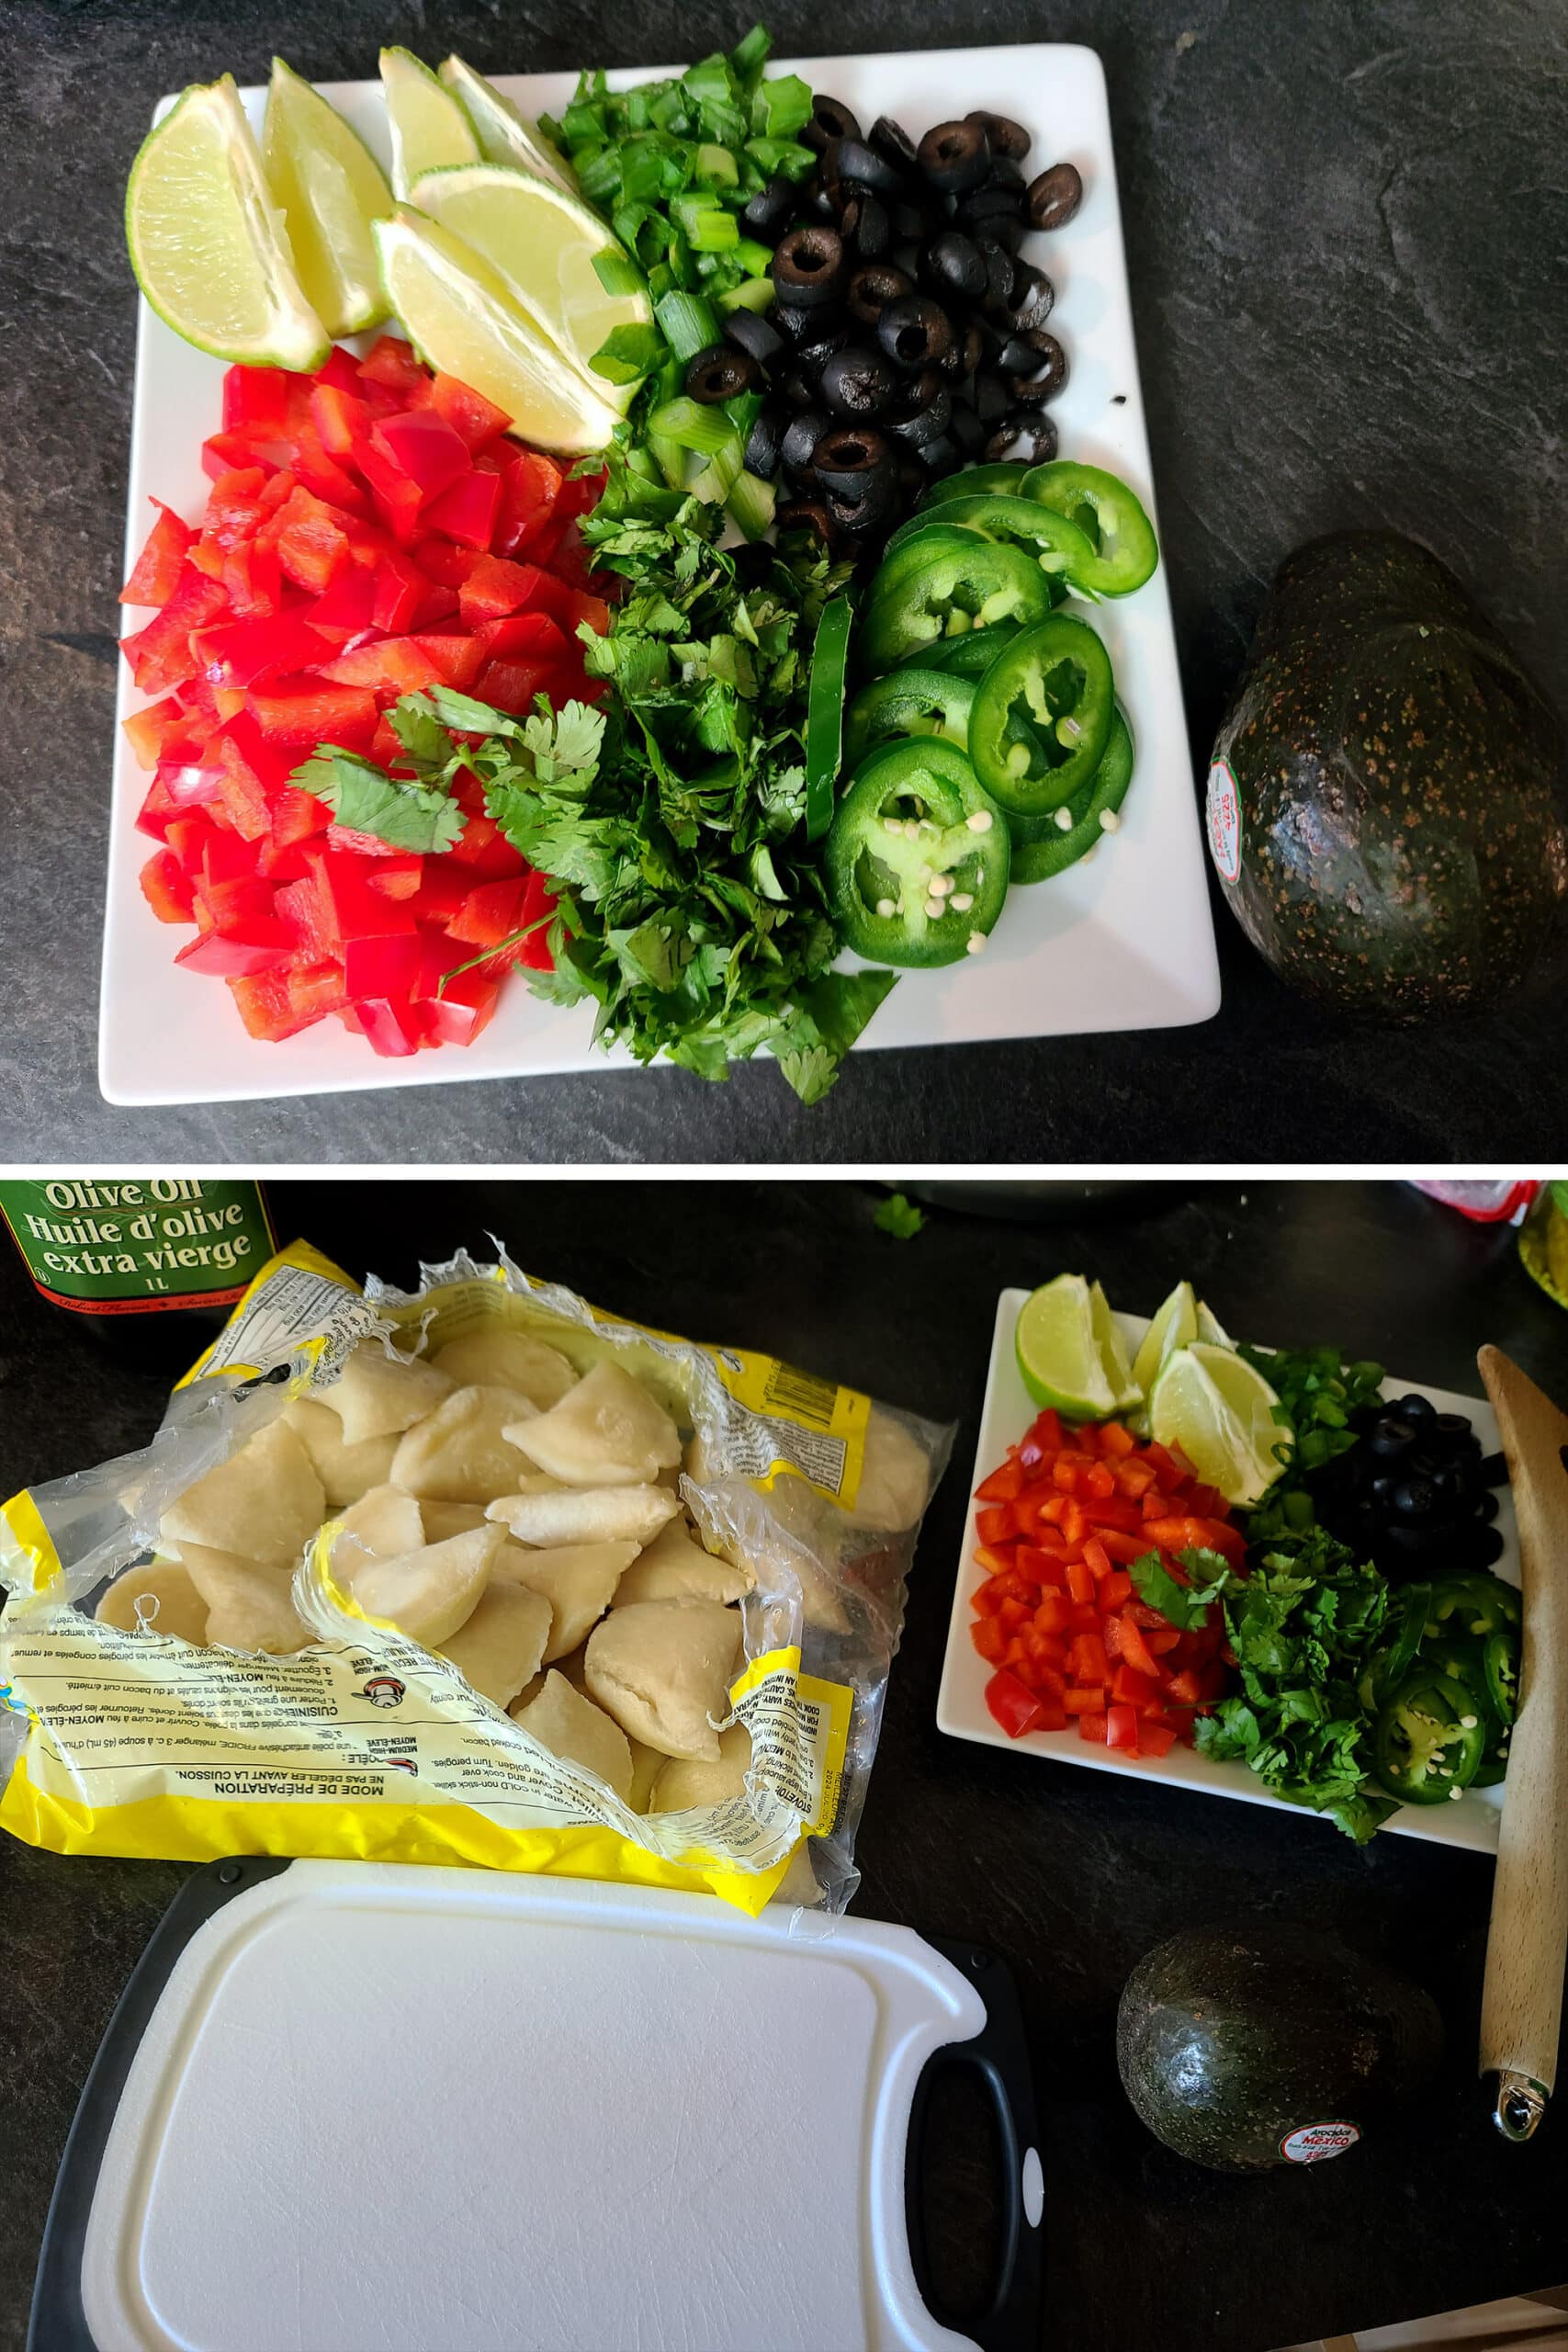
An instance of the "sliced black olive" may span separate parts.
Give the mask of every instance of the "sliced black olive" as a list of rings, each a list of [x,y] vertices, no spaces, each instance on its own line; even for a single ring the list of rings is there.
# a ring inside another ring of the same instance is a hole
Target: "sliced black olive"
[[[848,349],[854,339],[848,328],[840,327],[827,331],[808,344],[798,346],[795,355],[796,363],[801,372],[814,382],[818,381],[824,366],[837,354]]]
[[[829,408],[836,414],[851,420],[879,416],[894,392],[895,372],[881,352],[852,345],[829,356],[820,370],[821,394]]]
[[[967,123],[979,125],[986,134],[992,156],[1018,163],[1027,154],[1032,142],[1031,132],[1014,119],[981,109],[974,109],[965,117]]]
[[[897,487],[906,504],[914,502],[926,486],[927,476],[917,457],[910,453],[900,456],[897,470]]]
[[[931,209],[905,198],[894,199],[890,209],[894,238],[902,241],[921,241],[933,226],[937,216]]]
[[[897,192],[904,184],[905,172],[888,161],[869,143],[856,136],[846,136],[840,141],[837,153],[837,166],[840,178],[886,194]]]
[[[972,406],[953,404],[949,430],[965,458],[975,458],[987,437],[987,427]]]
[[[987,235],[977,243],[987,272],[983,300],[985,308],[992,316],[1005,316],[1018,272],[1018,266],[1013,255],[1002,243],[990,235]]]
[[[912,281],[919,276],[920,247],[917,242],[907,238],[895,241],[886,258],[891,266],[906,275]]]
[[[1010,219],[1021,221],[1021,207],[1016,191],[987,185],[962,198],[957,208],[957,216],[964,224],[974,226],[998,219]]]
[[[807,213],[813,220],[836,229],[839,220],[841,200],[836,183],[831,183],[819,176],[815,178],[799,193],[798,208]]]
[[[956,229],[949,229],[929,243],[924,255],[923,277],[941,300],[962,303],[976,300],[985,293],[987,286],[987,264],[976,244]]]
[[[757,381],[760,368],[750,354],[729,344],[717,344],[699,353],[688,363],[683,381],[685,395],[702,403],[716,404],[750,390]]]
[[[1051,166],[1030,184],[1027,194],[1027,213],[1031,226],[1039,231],[1057,230],[1074,218],[1082,201],[1083,187],[1080,174],[1071,163],[1063,162]]]
[[[994,152],[986,187],[1010,193],[1016,201],[1021,205],[1025,188],[1024,175],[1017,163],[1007,157],[998,157]]]
[[[942,192],[962,195],[986,179],[991,156],[985,128],[972,120],[964,122],[952,121],[936,126],[923,136],[917,153],[918,165],[929,182]]]
[[[888,430],[900,441],[914,448],[947,431],[953,411],[952,398],[937,369],[928,368],[917,377],[901,380],[891,394],[883,421]]]
[[[796,347],[820,334],[824,330],[825,313],[810,307],[775,301],[767,313],[768,320],[788,346]]]
[[[983,249],[991,243],[1001,247],[1010,255],[1016,255],[1021,248],[1027,227],[1021,218],[1010,215],[987,215],[982,221],[965,221],[961,211],[959,218],[961,224],[966,226]]]
[[[849,500],[829,492],[825,502],[835,525],[852,537],[882,530],[895,512],[897,495],[895,481],[891,475],[874,477],[867,483],[864,494]]]
[[[814,96],[812,117],[798,134],[801,142],[819,153],[831,140],[858,139],[862,137],[860,123],[851,109],[840,101],[823,94]]]
[[[980,327],[972,321],[959,335],[955,335],[949,348],[939,361],[944,374],[957,385],[975,372],[984,356]]]
[[[837,537],[836,526],[826,504],[817,500],[798,499],[781,504],[775,511],[775,524],[780,534],[799,529],[810,530],[831,549]]]
[[[973,410],[985,427],[994,427],[1016,404],[1010,385],[993,369],[980,369],[973,379]]]
[[[774,326],[760,313],[739,308],[726,315],[723,331],[725,338],[751,357],[761,369],[771,369],[785,355],[786,345]]]
[[[1024,333],[1043,326],[1055,304],[1055,288],[1051,280],[1032,263],[1018,263],[1015,266],[1010,299],[1000,307],[999,315],[1015,332]]]
[[[913,292],[912,281],[899,270],[886,263],[880,262],[858,268],[849,280],[847,306],[851,317],[863,325],[874,327],[881,311],[888,302]]]
[[[841,294],[847,276],[847,259],[840,237],[826,226],[814,225],[791,231],[776,246],[772,272],[777,300],[786,308],[818,309],[835,300]]]
[[[1057,428],[1048,413],[1032,408],[1018,408],[1010,413],[994,430],[985,446],[987,462],[1016,460],[1032,464],[1048,462],[1055,457],[1058,444]]]
[[[877,261],[886,254],[891,241],[891,224],[886,206],[871,190],[856,190],[845,205],[840,220],[840,232],[862,262]]]
[[[913,373],[942,358],[953,346],[952,326],[944,311],[934,301],[913,295],[886,304],[877,322],[876,332],[880,346],[898,367]]]
[[[963,461],[963,453],[955,440],[947,435],[919,446],[917,454],[928,479],[934,479],[954,471]]]
[[[798,191],[788,179],[778,175],[750,198],[739,216],[746,233],[760,243],[773,247],[790,227],[798,201]]]
[[[883,115],[874,121],[867,136],[867,142],[886,161],[906,175],[913,172],[917,164],[916,144],[900,124],[891,118]]]
[[[793,478],[805,480],[811,475],[814,452],[818,443],[829,429],[829,418],[821,411],[807,410],[795,414],[785,429],[781,445],[781,456],[785,470]]]
[[[1032,329],[1025,334],[1012,338],[1001,353],[999,367],[1016,400],[1022,404],[1040,406],[1056,396],[1067,379],[1067,356],[1059,340],[1044,329]]]
[[[784,377],[779,388],[786,403],[794,409],[813,408],[818,398],[815,373],[808,374],[796,364]]]
[[[778,470],[786,420],[784,413],[776,403],[765,402],[758,413],[746,445],[743,462],[748,470],[764,480],[772,480]]]
[[[819,439],[813,454],[813,470],[819,484],[841,498],[852,499],[864,494],[870,481],[881,475],[892,476],[895,462],[892,446],[881,432],[866,426],[845,424],[826,432]]]

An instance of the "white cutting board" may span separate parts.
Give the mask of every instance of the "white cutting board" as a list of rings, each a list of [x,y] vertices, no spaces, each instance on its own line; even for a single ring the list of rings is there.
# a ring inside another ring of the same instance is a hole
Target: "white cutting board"
[[[84,2241],[82,2305],[97,2352],[840,2352],[966,2344],[926,2312],[915,2282],[905,2223],[905,2150],[914,2086],[931,2052],[980,2032],[986,2006],[955,1968],[908,1930],[847,1918],[791,1932],[791,1913],[750,1919],[713,1898],[550,1878],[306,1860],[240,1893],[197,1929],[177,1961],[140,2041],[106,2144]]]

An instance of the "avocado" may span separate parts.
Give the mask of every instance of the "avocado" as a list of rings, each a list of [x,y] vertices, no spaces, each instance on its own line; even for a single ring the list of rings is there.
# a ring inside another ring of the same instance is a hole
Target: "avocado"
[[[1117,2016],[1117,2059],[1127,2097],[1148,2129],[1176,2153],[1216,2170],[1239,2172],[1318,2160],[1354,2146],[1381,2106],[1415,2089],[1436,2069],[1444,2035],[1438,2009],[1421,1987],[1351,1951],[1331,1935],[1293,1928],[1201,1929],[1179,1935],[1145,1956],[1124,1985]]]
[[[1255,945],[1284,981],[1329,1005],[1404,1022],[1495,1004],[1529,983],[1547,980],[1568,940],[1568,804],[1558,722],[1516,656],[1452,573],[1424,547],[1391,532],[1340,532],[1307,544],[1282,564],[1260,621],[1248,667],[1216,740],[1207,797],[1211,849],[1231,907]]]

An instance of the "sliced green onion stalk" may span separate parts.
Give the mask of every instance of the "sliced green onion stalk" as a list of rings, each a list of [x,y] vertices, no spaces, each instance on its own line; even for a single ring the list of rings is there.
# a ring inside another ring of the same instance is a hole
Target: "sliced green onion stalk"
[[[735,156],[728,147],[704,141],[697,148],[695,169],[699,184],[713,187],[739,185],[739,169]]]
[[[592,266],[604,292],[614,297],[636,294],[644,290],[646,281],[643,272],[626,252],[607,249],[593,255]]]
[[[732,436],[723,448],[713,455],[690,485],[692,493],[706,503],[726,505],[743,470],[743,447],[738,436]]]
[[[751,238],[739,238],[734,252],[734,258],[750,277],[766,277],[772,272],[773,250]]]
[[[773,520],[775,505],[775,490],[773,484],[742,469],[732,486],[727,503],[729,515],[749,541],[755,541],[764,535]]]
[[[651,412],[647,424],[649,434],[705,456],[716,457],[731,440],[741,446],[740,437],[721,405],[702,404],[682,395],[665,401]]]
[[[677,288],[663,295],[654,305],[659,325],[675,357],[685,362],[719,340],[718,322],[712,307],[705,298]]]
[[[774,297],[774,287],[771,277],[749,277],[717,297],[718,308],[727,312],[741,309],[763,314],[772,306]]]

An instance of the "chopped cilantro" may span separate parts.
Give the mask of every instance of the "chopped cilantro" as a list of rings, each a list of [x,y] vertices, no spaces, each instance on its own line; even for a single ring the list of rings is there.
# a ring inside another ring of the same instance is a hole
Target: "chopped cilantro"
[[[289,781],[325,803],[340,825],[380,841],[395,849],[424,854],[450,849],[461,837],[466,821],[461,808],[444,786],[403,780],[355,754],[322,743],[312,757],[295,770]]]
[[[924,1213],[899,1192],[890,1194],[881,1202],[874,1212],[873,1222],[876,1228],[891,1237],[903,1240],[913,1238],[922,1230],[927,1221]]]

